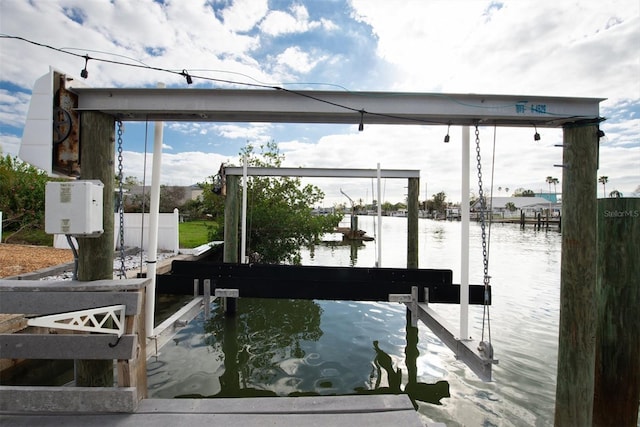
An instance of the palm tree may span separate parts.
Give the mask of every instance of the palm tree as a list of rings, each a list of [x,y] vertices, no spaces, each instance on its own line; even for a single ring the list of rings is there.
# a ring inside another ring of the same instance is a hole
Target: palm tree
[[[559,179],[554,177],[552,181],[552,183],[554,186],[554,195],[556,198],[556,203],[557,201],[557,190],[556,185],[559,183]]]
[[[619,198],[623,197],[623,194],[621,192],[617,190],[614,190],[610,192],[609,195],[610,198]]]
[[[548,184],[548,190],[549,194],[551,193],[550,188],[550,187],[553,182],[554,178],[552,176],[548,176],[546,177],[546,181]]]
[[[608,181],[608,176],[600,176],[597,181],[603,184],[603,197],[606,197],[606,184]]]

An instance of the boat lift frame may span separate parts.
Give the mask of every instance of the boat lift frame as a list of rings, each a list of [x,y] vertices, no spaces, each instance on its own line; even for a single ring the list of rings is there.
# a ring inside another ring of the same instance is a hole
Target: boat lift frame
[[[51,138],[42,138],[47,134],[51,135],[53,83],[61,74],[66,80],[67,89],[77,95],[77,106],[74,110],[80,112],[100,112],[124,121],[244,122],[354,124],[452,125],[463,126],[462,163],[462,205],[463,235],[461,244],[462,264],[462,285],[468,281],[468,246],[469,126],[546,127],[570,129],[575,128],[594,128],[604,119],[599,116],[599,103],[604,99],[539,96],[423,93],[326,91],[295,91],[277,87],[270,90],[228,89],[124,88],[81,88],[81,81],[51,69],[49,73],[36,81],[24,131],[19,156],[24,160],[51,173]],[[458,342],[464,343],[468,336],[468,292],[462,291],[459,335],[446,330]],[[571,200],[591,201],[596,199],[591,186],[577,186]],[[567,235],[590,235],[594,225],[587,230],[578,230],[569,223],[562,232]],[[579,152],[577,145],[564,145],[563,153],[567,159]],[[597,136],[579,134],[581,145],[597,142]],[[574,278],[568,274],[562,276],[562,287],[565,282],[573,287],[574,281],[581,282],[582,276]],[[569,169],[571,179],[583,179],[577,168]],[[563,246],[563,258],[570,258],[575,248]],[[596,286],[591,280],[579,288],[590,290]],[[84,143],[108,143],[108,133],[103,141],[93,141]],[[587,327],[581,337],[591,337]],[[148,292],[156,292],[153,286]],[[567,185],[567,177],[562,185]]]

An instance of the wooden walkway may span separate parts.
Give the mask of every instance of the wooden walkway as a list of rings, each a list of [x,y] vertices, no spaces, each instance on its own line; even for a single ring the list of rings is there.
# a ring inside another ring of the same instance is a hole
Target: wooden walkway
[[[84,427],[89,425],[147,427],[182,426],[197,427],[201,426],[250,427],[257,426],[291,427],[308,426],[353,427],[357,426],[378,427],[396,426],[409,427],[426,427],[407,395],[360,395],[356,396],[289,397],[236,399],[231,398],[217,399],[143,399],[135,413],[101,414],[96,413],[48,414],[41,413],[23,414],[0,413],[0,426],[55,426]],[[429,427],[443,424],[428,424]]]

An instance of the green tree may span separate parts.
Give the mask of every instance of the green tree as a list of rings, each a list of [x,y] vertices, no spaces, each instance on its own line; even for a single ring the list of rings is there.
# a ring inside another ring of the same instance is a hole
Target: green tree
[[[445,213],[447,206],[446,197],[446,193],[442,191],[433,195],[431,200],[426,201],[427,210],[430,212],[437,212],[443,214]]]
[[[302,247],[318,243],[321,235],[332,230],[338,224],[342,217],[340,213],[325,215],[312,215],[312,207],[324,199],[324,194],[317,186],[302,184],[299,178],[285,177],[251,177],[248,183],[248,193],[247,227],[249,232],[247,240],[248,251],[257,255],[261,263],[299,263],[301,258],[300,251]],[[249,166],[266,167],[280,167],[284,159],[284,154],[280,153],[275,142],[271,142],[259,147],[259,153],[251,143],[247,145],[240,154],[247,159]]]
[[[0,158],[0,209],[3,213],[3,229],[11,233],[5,240],[9,240],[14,235],[24,230],[44,228],[45,200],[45,187],[49,179],[46,173],[11,156],[7,155]]]
[[[535,197],[535,193],[533,190],[521,188],[516,188],[518,189],[514,190],[513,197]]]
[[[381,207],[383,212],[391,212],[396,210],[394,205],[392,203],[388,202],[384,202]]]
[[[143,187],[137,184],[133,184],[125,182],[124,186],[128,192],[124,199],[124,211],[128,213],[141,213],[144,205],[144,212],[150,212],[150,190],[147,186],[142,193]],[[159,213],[172,213],[175,207],[182,211],[185,204],[181,201],[184,200],[186,193],[185,187],[160,185]]]

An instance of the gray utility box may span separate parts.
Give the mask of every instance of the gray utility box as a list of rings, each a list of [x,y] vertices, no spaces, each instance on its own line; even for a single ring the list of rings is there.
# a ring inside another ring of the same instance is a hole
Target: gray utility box
[[[99,237],[103,232],[103,183],[98,180],[83,180],[67,182],[50,182],[46,183],[45,202],[45,232],[49,234],[61,234],[86,237]]]

